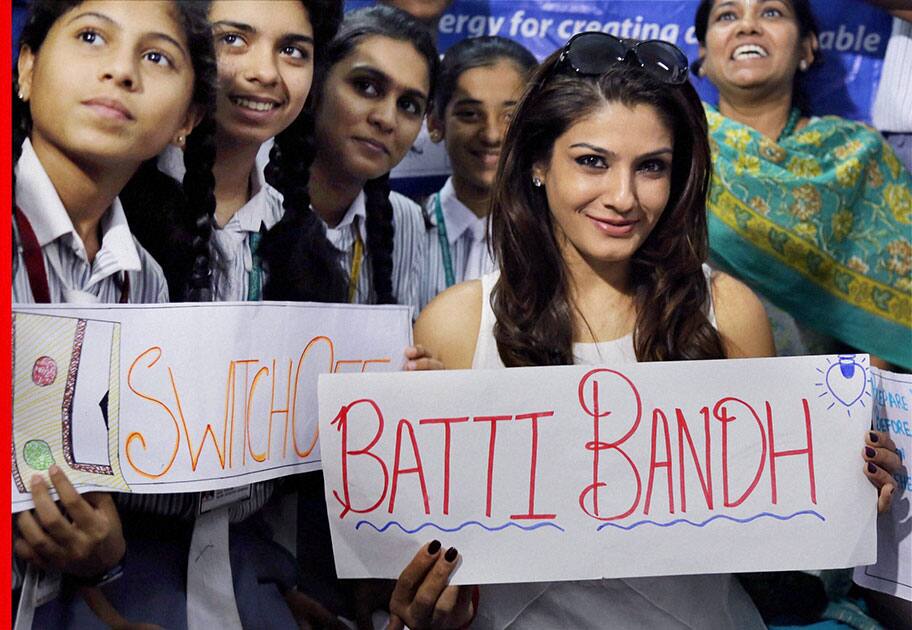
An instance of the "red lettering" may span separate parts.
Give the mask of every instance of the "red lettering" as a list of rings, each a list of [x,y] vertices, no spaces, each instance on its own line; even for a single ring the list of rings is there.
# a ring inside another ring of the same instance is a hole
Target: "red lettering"
[[[407,419],[401,419],[397,427],[394,468],[392,478],[392,487],[390,496],[389,513],[393,513],[397,490],[399,474],[417,474],[422,493],[425,512],[428,516],[430,514],[428,493],[419,451],[416,440],[413,428]],[[411,445],[412,451],[415,461],[415,466],[411,468],[400,468],[403,427],[407,430]]]
[[[678,432],[679,475],[681,500],[681,512],[687,512],[686,499],[684,463],[684,439],[686,439],[690,452],[702,489],[708,509],[713,510],[711,445],[709,411],[708,407],[704,407],[700,410],[704,418],[704,457],[706,476],[701,468],[691,436],[681,409],[676,409],[676,413]]]
[[[449,514],[450,465],[451,433],[451,424],[468,422],[468,417],[459,417],[457,418],[444,418],[422,419],[419,422],[420,425],[430,424],[431,425],[441,424],[444,428],[444,478],[443,501],[443,515]]]
[[[509,518],[520,520],[554,519],[557,514],[536,514],[534,506],[535,498],[535,490],[538,444],[538,422],[539,418],[552,417],[554,412],[552,411],[540,412],[523,414],[515,416],[515,420],[530,420],[531,434],[530,472],[529,491],[529,508],[527,513],[521,514],[512,514]]]
[[[341,459],[343,494],[344,499],[340,497],[337,491],[333,490],[333,495],[343,508],[339,518],[344,518],[348,512],[363,513],[371,512],[383,502],[386,496],[389,478],[388,470],[383,460],[371,451],[379,440],[383,432],[384,420],[382,413],[376,402],[368,399],[360,399],[342,407],[331,424],[336,425],[341,434]],[[379,499],[369,507],[362,509],[355,508],[351,504],[348,477],[348,456],[366,456],[372,458],[378,463],[383,474],[383,491]],[[378,425],[377,430],[369,443],[363,448],[352,450],[348,449],[348,417],[352,409],[361,404],[368,404],[375,412]]]
[[[630,457],[619,446],[632,436],[638,427],[642,416],[642,404],[639,393],[632,381],[619,372],[608,369],[595,369],[584,375],[580,382],[578,390],[578,400],[583,411],[593,419],[593,440],[585,445],[586,449],[593,452],[593,483],[586,487],[579,495],[579,503],[582,510],[588,515],[599,520],[607,521],[625,518],[635,510],[639,502],[642,489],[641,480],[636,466]],[[599,453],[603,450],[613,450],[619,453],[629,464],[636,480],[636,496],[629,509],[622,513],[607,517],[601,516],[598,503],[599,489],[608,485],[599,479]],[[636,405],[636,417],[630,428],[619,440],[612,442],[604,442],[600,440],[600,419],[609,416],[611,411],[601,412],[599,404],[599,382],[595,377],[601,374],[618,377],[629,387],[634,396]],[[592,380],[592,406],[587,405],[585,396],[586,386]],[[586,497],[592,493],[592,512],[586,506]]]
[[[654,409],[653,414],[651,441],[651,453],[649,474],[645,502],[644,514],[649,515],[655,471],[659,468],[665,468],[669,505],[669,513],[675,513],[674,506],[671,452],[670,440],[667,419],[664,413],[659,409]],[[658,419],[661,419],[664,441],[665,459],[660,461],[656,460]]]
[[[487,472],[486,505],[486,509],[485,513],[487,517],[491,517],[493,475],[494,469],[494,460],[496,440],[496,430],[498,422],[512,420],[512,416],[508,415],[506,416],[480,416],[473,419],[474,422],[490,422],[489,445],[488,453]]]
[[[777,505],[777,497],[776,458],[801,455],[807,455],[810,495],[811,502],[816,504],[816,488],[810,412],[807,399],[802,399],[804,414],[806,442],[806,447],[802,449],[796,449],[784,451],[776,451],[773,424],[772,411],[769,402],[766,402],[767,422],[769,441],[769,457],[772,503]]]
[[[767,450],[766,439],[762,422],[754,409],[746,402],[734,397],[727,397],[718,401],[714,407],[713,414],[722,424],[722,452],[723,496],[725,507],[736,507],[745,501],[758,484],[764,468]],[[728,471],[728,445],[727,428],[729,423],[737,419],[737,416],[729,416],[726,404],[730,402],[741,404],[751,413],[759,430],[762,449],[758,467],[752,482],[735,502],[730,501]]]

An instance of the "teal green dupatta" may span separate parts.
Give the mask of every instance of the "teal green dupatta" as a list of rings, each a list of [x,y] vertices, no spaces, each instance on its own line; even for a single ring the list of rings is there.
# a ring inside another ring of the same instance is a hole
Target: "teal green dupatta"
[[[748,126],[725,117],[705,104],[713,156],[713,177],[707,205],[712,258],[802,323],[854,347],[909,369],[912,364],[912,178],[880,135],[868,126],[831,116],[814,119],[805,127],[774,142]]]

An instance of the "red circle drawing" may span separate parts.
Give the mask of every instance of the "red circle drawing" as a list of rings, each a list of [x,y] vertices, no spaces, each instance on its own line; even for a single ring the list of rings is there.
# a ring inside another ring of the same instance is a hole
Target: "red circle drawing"
[[[45,356],[41,356],[34,363],[32,374],[32,379],[35,384],[41,387],[50,385],[55,381],[57,374],[57,367],[56,363],[51,357]]]

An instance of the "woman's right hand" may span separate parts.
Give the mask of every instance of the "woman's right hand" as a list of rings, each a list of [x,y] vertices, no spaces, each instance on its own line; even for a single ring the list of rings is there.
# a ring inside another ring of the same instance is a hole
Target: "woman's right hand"
[[[471,586],[448,586],[448,578],[457,565],[458,553],[452,546],[444,552],[440,542],[435,540],[422,548],[402,572],[396,583],[389,605],[390,620],[386,630],[402,630],[406,625],[413,630],[431,628],[444,630],[464,627],[474,616]]]

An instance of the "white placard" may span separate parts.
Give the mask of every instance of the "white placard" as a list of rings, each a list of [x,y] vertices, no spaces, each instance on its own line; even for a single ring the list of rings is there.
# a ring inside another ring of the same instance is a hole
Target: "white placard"
[[[34,473],[44,475],[53,463],[61,467],[81,493],[92,490],[146,493],[164,493],[223,489],[319,468],[316,385],[318,373],[400,370],[411,335],[409,308],[287,303],[219,303],[152,305],[14,305],[12,506],[14,512],[33,506],[27,489]]]
[[[867,355],[637,364],[600,368],[582,366],[394,374],[320,376],[319,393],[323,471],[338,576],[395,578],[422,543],[435,538],[458,548],[464,560],[452,579],[456,583],[492,583],[725,572],[852,567],[875,559],[876,491],[862,473],[861,447],[871,419],[871,390],[867,377]]]
[[[894,475],[896,487],[890,512],[878,518],[878,546],[877,563],[869,566],[858,567],[854,574],[854,581],[863,586],[912,601],[912,479],[910,475],[910,459],[912,452],[912,375],[891,373],[873,368],[871,372],[870,380],[874,402],[873,413],[873,426],[876,430],[888,432],[896,445],[904,468]]]

